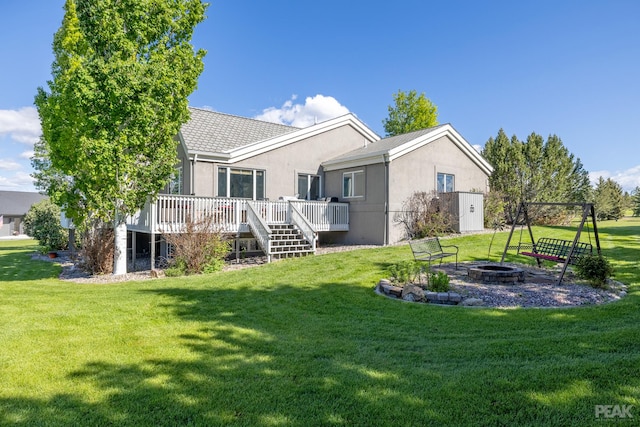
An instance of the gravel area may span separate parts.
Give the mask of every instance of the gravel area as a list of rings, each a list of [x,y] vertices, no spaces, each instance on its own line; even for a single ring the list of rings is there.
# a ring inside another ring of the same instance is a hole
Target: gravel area
[[[568,307],[600,304],[615,301],[626,295],[626,285],[610,279],[606,289],[597,289],[578,279],[570,269],[566,272],[562,282],[559,286],[557,282],[561,269],[555,268],[550,270],[518,264],[505,263],[505,265],[519,268],[525,270],[525,281],[507,284],[479,283],[468,276],[468,269],[475,266],[489,264],[485,262],[470,262],[468,263],[459,263],[457,270],[454,263],[443,264],[433,269],[445,271],[450,277],[451,291],[459,293],[464,298],[477,298],[482,300],[485,307],[513,308],[520,307]]]
[[[450,278],[451,291],[459,293],[464,298],[477,298],[482,300],[484,307],[512,308],[519,307],[567,307],[600,304],[617,300],[626,295],[626,286],[619,282],[609,280],[608,289],[596,289],[578,280],[569,268],[561,285],[556,284],[560,269],[547,270],[524,265],[508,264],[525,270],[525,282],[512,284],[493,284],[479,283],[468,277],[467,269],[487,262],[459,263],[457,270],[454,263],[444,263],[433,268],[446,272]],[[149,259],[138,259],[135,271],[120,276],[104,275],[89,275],[78,267],[74,259],[67,253],[61,253],[58,258],[51,259],[46,255],[35,254],[32,258],[59,263],[64,267],[59,279],[82,283],[105,284],[135,280],[146,280],[156,277],[149,269]],[[248,257],[237,262],[231,261],[225,265],[224,270],[234,270],[253,267],[266,263],[266,257]],[[376,247],[367,245],[357,246],[341,246],[335,245],[318,248],[317,253],[321,254]]]

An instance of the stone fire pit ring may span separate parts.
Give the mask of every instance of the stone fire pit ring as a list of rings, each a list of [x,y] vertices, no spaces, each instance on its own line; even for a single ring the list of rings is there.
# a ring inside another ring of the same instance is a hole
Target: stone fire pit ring
[[[468,269],[468,274],[469,278],[483,283],[512,284],[519,282],[524,282],[525,278],[525,274],[524,270],[520,268],[502,265],[488,264],[484,265],[479,265]]]

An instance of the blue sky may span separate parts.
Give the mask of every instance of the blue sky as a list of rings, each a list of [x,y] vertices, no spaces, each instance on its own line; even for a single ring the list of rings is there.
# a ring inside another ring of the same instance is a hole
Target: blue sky
[[[382,137],[382,122],[397,90],[423,92],[438,107],[440,123],[451,123],[472,145],[481,146],[501,128],[523,140],[533,131],[545,137],[556,133],[570,152],[580,159],[593,177],[612,177],[628,191],[640,185],[640,2],[635,0],[531,1],[427,1],[423,0],[306,2],[297,0],[250,1],[246,0],[211,0],[207,20],[197,28],[193,44],[208,51],[198,89],[190,96],[190,105],[237,115],[283,121],[301,126],[351,111]],[[62,20],[64,0],[34,0],[1,2],[0,59],[0,190],[33,191],[29,158],[39,131],[39,121],[32,102],[38,86],[46,86],[53,57],[50,43]]]

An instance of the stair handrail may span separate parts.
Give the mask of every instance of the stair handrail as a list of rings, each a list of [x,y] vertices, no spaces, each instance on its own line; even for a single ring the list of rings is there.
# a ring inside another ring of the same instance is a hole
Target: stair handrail
[[[289,215],[291,223],[295,225],[302,232],[303,236],[311,245],[314,255],[316,251],[316,247],[317,233],[313,226],[306,217],[300,211],[294,204],[292,201],[289,201],[290,215]]]
[[[272,231],[268,224],[258,212],[255,206],[250,202],[246,202],[247,222],[257,241],[267,257],[267,261],[271,262],[271,239]]]

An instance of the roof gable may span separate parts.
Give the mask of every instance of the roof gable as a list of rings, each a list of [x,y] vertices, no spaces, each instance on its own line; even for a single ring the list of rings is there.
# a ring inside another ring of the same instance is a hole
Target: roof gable
[[[197,156],[199,160],[216,161],[226,163],[231,163],[243,160],[332,130],[344,126],[350,126],[362,135],[369,142],[377,141],[381,138],[371,130],[351,113],[304,128],[299,128],[228,115],[200,109],[190,108],[192,115],[191,120],[182,127],[179,137],[189,156]]]
[[[294,132],[300,128],[247,118],[201,109],[190,107],[191,119],[181,127],[181,138],[189,153],[225,153],[237,148],[253,143],[289,133]]]
[[[326,171],[391,161],[423,146],[446,136],[480,168],[488,175],[493,171],[493,167],[449,124],[443,124],[437,126],[391,137],[386,138],[362,148],[358,149],[324,162],[323,166]]]

